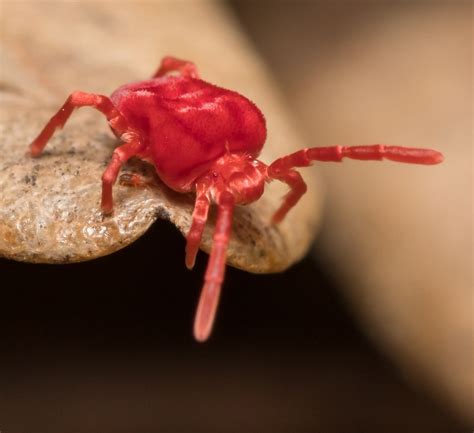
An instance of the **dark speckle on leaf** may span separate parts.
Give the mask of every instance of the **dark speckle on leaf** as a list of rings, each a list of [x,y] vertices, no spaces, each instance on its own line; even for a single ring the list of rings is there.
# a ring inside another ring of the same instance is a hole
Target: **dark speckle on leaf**
[[[36,181],[37,179],[36,175],[32,174],[34,175],[26,175],[23,177],[23,181],[24,183],[29,184],[33,186],[36,186]]]

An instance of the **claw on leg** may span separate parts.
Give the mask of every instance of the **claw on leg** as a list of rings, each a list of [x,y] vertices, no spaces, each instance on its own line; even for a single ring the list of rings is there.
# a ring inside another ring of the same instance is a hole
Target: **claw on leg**
[[[221,193],[218,202],[218,213],[216,225],[213,237],[213,244],[208,264],[195,318],[194,327],[194,337],[200,342],[207,340],[211,332],[215,317],[220,296],[221,288],[224,277],[226,261],[227,249],[230,237],[232,226],[232,219],[235,202],[231,193],[225,191]]]

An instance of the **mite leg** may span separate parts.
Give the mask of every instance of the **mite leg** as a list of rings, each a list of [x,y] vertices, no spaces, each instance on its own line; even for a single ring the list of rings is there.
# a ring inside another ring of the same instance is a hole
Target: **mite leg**
[[[215,317],[225,271],[227,249],[231,232],[232,224],[232,219],[235,202],[234,198],[231,193],[226,191],[220,194],[218,201],[218,213],[216,225],[213,237],[213,244],[206,272],[203,286],[195,318],[194,327],[194,335],[196,339],[201,342],[206,340],[210,335]]]
[[[193,78],[199,78],[199,76],[195,64],[189,61],[179,59],[169,56],[167,56],[162,59],[160,66],[153,76],[153,78],[160,77],[170,72],[174,72],[175,71],[180,72],[183,76]]]
[[[443,155],[435,150],[383,145],[378,144],[374,145],[358,146],[340,146],[322,147],[306,148],[284,157],[278,159],[269,166],[269,169],[275,172],[284,171],[296,167],[305,167],[311,165],[312,161],[339,162],[344,158],[348,158],[362,160],[379,160],[386,159],[398,162],[430,165],[439,163],[443,161]]]
[[[286,196],[282,205],[277,211],[273,217],[273,222],[277,223],[283,219],[286,214],[297,202],[306,191],[306,186],[298,173],[292,168],[310,166],[313,161],[335,162],[339,162],[346,158],[362,160],[379,160],[386,159],[398,162],[430,165],[439,163],[443,161],[443,155],[435,150],[381,145],[368,145],[366,146],[339,146],[306,148],[278,159],[269,165],[267,173],[269,178],[277,179],[287,183],[291,188],[290,193]]]
[[[136,155],[141,151],[143,147],[138,137],[129,137],[130,141],[116,148],[108,165],[102,176],[102,195],[101,206],[104,213],[108,214],[112,213],[113,207],[113,203],[112,188],[116,180],[121,167],[127,161],[132,157]]]
[[[128,127],[127,121],[115,107],[110,99],[106,96],[81,92],[74,92],[68,98],[64,104],[60,109],[49,121],[38,136],[30,145],[29,152],[31,156],[35,157],[39,156],[56,129],[62,128],[75,108],[86,106],[90,106],[102,112],[106,117],[110,126],[115,130],[121,133],[127,131]]]
[[[278,223],[282,221],[290,209],[299,201],[301,197],[307,190],[307,186],[299,172],[295,170],[290,169],[280,173],[274,173],[273,178],[281,181],[289,185],[290,190],[283,199],[283,202],[279,209],[275,213],[272,218],[272,223]]]
[[[205,182],[197,183],[196,190],[196,198],[192,218],[192,222],[187,238],[185,262],[188,269],[192,269],[194,266],[196,257],[202,237],[203,232],[208,215],[208,213],[210,202],[208,196],[208,191],[209,185]]]

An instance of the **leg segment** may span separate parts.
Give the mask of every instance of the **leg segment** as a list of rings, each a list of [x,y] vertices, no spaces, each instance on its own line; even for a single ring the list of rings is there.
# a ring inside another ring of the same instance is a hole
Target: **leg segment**
[[[196,340],[201,342],[206,340],[210,335],[215,317],[225,271],[227,249],[231,232],[232,224],[232,219],[235,202],[234,198],[231,193],[225,191],[220,194],[218,201],[218,213],[216,225],[213,237],[213,244],[205,276],[204,286],[203,286],[194,322],[194,333]]]
[[[195,205],[192,217],[192,223],[187,236],[186,253],[185,262],[188,269],[192,269],[194,266],[196,257],[199,247],[201,241],[202,235],[207,219],[210,202],[209,203],[208,192],[209,186],[207,182],[202,182],[197,184],[196,189],[196,198]]]
[[[195,64],[191,62],[175,58],[176,57],[167,56],[163,58],[160,66],[153,76],[153,78],[160,77],[170,72],[174,72],[175,71],[180,72],[184,76],[192,78],[199,78],[199,76]]]
[[[276,211],[272,218],[272,223],[278,223],[282,221],[290,209],[299,201],[302,196],[307,190],[307,186],[299,172],[291,169],[281,173],[275,174],[274,178],[279,180],[289,185],[290,190],[283,199],[283,202],[279,209]]]
[[[35,140],[30,145],[30,155],[34,157],[39,156],[56,129],[62,128],[76,107],[91,106],[102,112],[106,117],[111,127],[115,130],[121,133],[126,131],[128,127],[127,121],[115,107],[110,99],[106,96],[81,92],[74,92],[68,98],[61,108],[49,121]]]
[[[112,158],[102,176],[102,195],[101,206],[104,213],[108,214],[112,213],[113,207],[113,203],[112,188],[117,178],[119,171],[123,164],[142,150],[142,145],[138,138],[132,138],[130,142],[124,144],[116,148],[112,154]]]

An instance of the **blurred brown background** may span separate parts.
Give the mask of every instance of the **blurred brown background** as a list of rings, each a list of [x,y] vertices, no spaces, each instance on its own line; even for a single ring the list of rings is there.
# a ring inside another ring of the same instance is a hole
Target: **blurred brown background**
[[[467,3],[354,2],[297,2],[235,1],[222,8],[203,1],[201,9],[186,2],[168,2],[174,13],[163,14],[150,3],[150,17],[170,39],[181,27],[183,52],[189,55],[195,43],[203,47],[199,54],[217,67],[234,54],[216,51],[228,34],[244,35],[233,49],[248,53],[256,49],[284,93],[292,119],[309,145],[388,143],[438,148],[447,154],[444,166],[431,168],[349,162],[339,166],[313,168],[324,173],[326,204],[322,229],[311,256],[282,275],[261,276],[229,269],[215,334],[208,344],[200,345],[191,340],[191,321],[206,259],[201,253],[195,272],[183,272],[184,240],[170,224],[160,221],[134,245],[111,256],[83,264],[60,266],[33,265],[0,261],[2,277],[0,328],[0,431],[9,433],[120,432],[394,432],[468,432],[472,418],[472,282],[471,5]],[[110,47],[112,60],[124,56],[141,60],[136,68],[145,70],[146,49],[134,53],[131,41],[122,50]],[[212,39],[193,32],[193,19],[216,30]],[[100,8],[89,17],[100,25],[111,18]],[[123,14],[133,14],[133,3],[124,3]]]
[[[342,168],[320,163],[317,170],[323,174],[327,192],[324,225],[316,254],[324,259],[365,325],[366,331],[392,356],[414,381],[427,385],[463,416],[474,420],[474,308],[472,272],[472,196],[472,2],[377,2],[355,1],[317,2],[245,2],[238,2],[241,18],[284,89],[288,101],[307,136],[308,145],[386,143],[436,148],[444,152],[447,161],[433,170],[404,165],[345,163]]]

